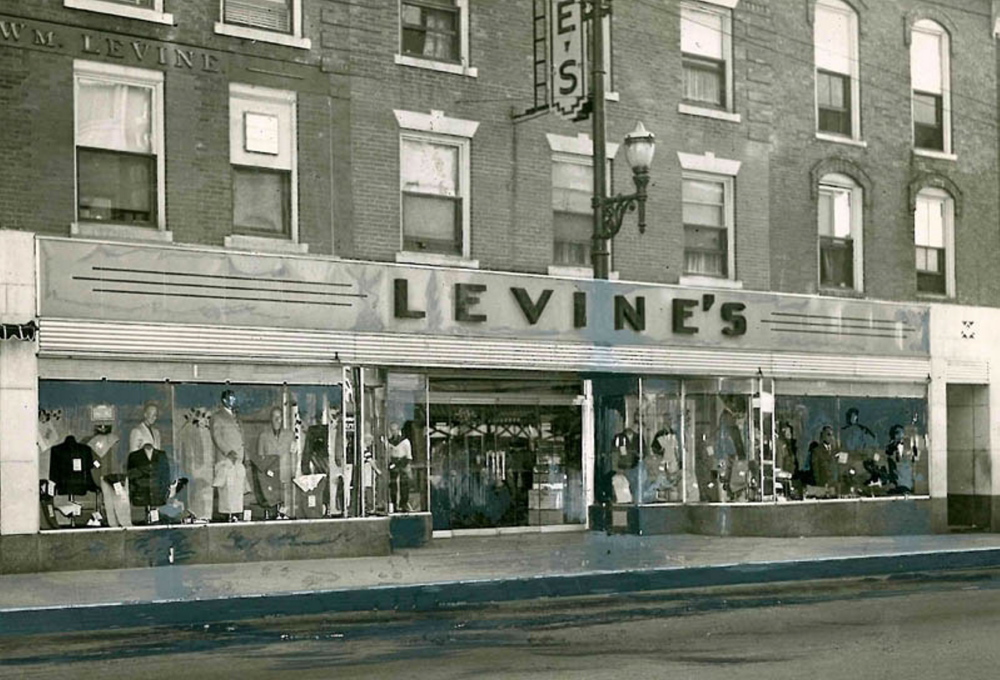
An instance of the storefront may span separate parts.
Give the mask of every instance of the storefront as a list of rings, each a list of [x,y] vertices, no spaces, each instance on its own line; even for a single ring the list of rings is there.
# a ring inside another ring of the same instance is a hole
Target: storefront
[[[927,444],[928,312],[924,307],[853,300],[342,261],[331,258],[240,253],[218,249],[38,237],[30,244],[37,261],[38,354],[34,368],[39,419],[36,451],[3,454],[27,458],[38,485],[32,490],[0,480],[4,508],[18,507],[18,519],[0,518],[5,535],[75,535],[89,531],[129,536],[197,535],[168,559],[229,559],[250,547],[249,560],[312,546],[304,555],[388,551],[390,544],[417,544],[434,535],[599,528],[614,530],[768,534],[887,533],[931,530],[932,451]]]

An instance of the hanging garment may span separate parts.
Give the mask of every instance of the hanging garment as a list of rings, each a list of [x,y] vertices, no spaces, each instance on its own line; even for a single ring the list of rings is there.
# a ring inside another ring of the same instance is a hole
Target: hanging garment
[[[300,475],[294,479],[294,483],[298,489],[295,517],[300,519],[305,518],[309,519],[320,518],[324,516],[323,498],[326,494],[329,482],[326,474],[319,474]]]
[[[178,434],[177,447],[178,458],[181,462],[189,480],[188,489],[188,509],[197,519],[208,520],[212,519],[213,503],[214,464],[215,460],[214,446],[206,417],[202,417],[185,423]]]
[[[632,502],[632,495],[628,478],[619,470],[612,479],[612,484],[614,496],[614,502],[617,504],[627,504]]]
[[[132,522],[128,491],[128,483],[124,462],[117,452],[119,438],[114,433],[94,435],[87,443],[94,455],[94,466],[91,473],[96,485],[100,488],[105,517],[109,527],[132,527]]]
[[[214,485],[218,490],[218,513],[229,515],[243,513],[244,507],[244,488],[246,477],[246,470],[242,462],[233,462],[229,457],[221,457],[216,463],[214,469]]]
[[[139,508],[163,505],[166,500],[170,483],[170,474],[169,463],[166,452],[153,448],[150,454],[145,447],[129,454],[127,466],[127,473],[130,499],[132,506]]]
[[[75,437],[69,435],[62,443],[52,447],[50,460],[49,477],[56,484],[57,494],[62,495],[82,495],[97,490],[91,472],[93,465],[93,453],[89,446],[76,441]]]
[[[285,492],[293,476],[292,472],[294,436],[292,430],[282,429],[276,433],[270,427],[259,435],[256,452],[249,457],[254,491],[258,504],[265,506],[277,505],[285,500]]]

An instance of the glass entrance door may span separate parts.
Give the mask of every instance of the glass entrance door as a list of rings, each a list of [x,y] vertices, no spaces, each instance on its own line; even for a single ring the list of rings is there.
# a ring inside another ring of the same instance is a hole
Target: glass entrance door
[[[471,529],[584,523],[586,511],[583,490],[580,382],[521,380],[476,381],[431,380],[428,433],[431,453],[431,505],[435,530]],[[478,391],[489,386],[492,391]]]

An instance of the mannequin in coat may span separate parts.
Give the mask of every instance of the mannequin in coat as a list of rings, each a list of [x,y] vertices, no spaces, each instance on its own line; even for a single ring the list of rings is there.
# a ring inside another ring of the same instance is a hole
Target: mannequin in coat
[[[199,408],[191,410],[183,416],[185,421],[179,432],[177,446],[178,457],[188,475],[188,509],[197,522],[206,522],[211,520],[213,511],[215,452],[210,430],[210,414],[207,410]]]
[[[234,391],[226,390],[221,395],[221,404],[212,415],[210,430],[215,452],[214,486],[218,489],[218,512],[232,521],[238,521],[244,509],[244,495],[246,478],[244,438],[242,428],[235,411],[236,405],[236,397]]]

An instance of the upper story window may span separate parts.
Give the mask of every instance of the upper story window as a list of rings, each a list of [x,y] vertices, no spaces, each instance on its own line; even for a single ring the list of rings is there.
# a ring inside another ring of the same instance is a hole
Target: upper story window
[[[914,217],[914,234],[917,292],[947,296],[953,296],[955,287],[954,278],[954,200],[946,191],[929,187],[921,190],[916,197]]]
[[[720,3],[716,0],[705,2],[684,1],[681,5],[681,44],[683,75],[683,100],[691,105],[726,111],[732,111],[732,8],[736,2]]]
[[[862,230],[863,195],[861,187],[845,175],[831,174],[821,178],[818,195],[818,237],[819,287],[826,289],[862,291],[863,287],[863,257]]]
[[[306,49],[311,48],[311,42],[302,36],[302,23],[301,0],[220,0],[220,21],[215,24],[215,33],[258,41],[279,44]]]
[[[297,240],[297,181],[295,107],[297,96],[292,92],[232,83],[230,87],[230,156],[232,171],[233,205],[233,231],[242,234]]]
[[[912,96],[913,136],[914,148],[951,153],[949,35],[939,24],[929,20],[922,20],[915,23],[911,33],[910,56]]]
[[[708,174],[684,172],[682,183],[682,215],[684,227],[684,274],[722,278],[733,278],[732,254],[733,250],[733,238],[732,179]]]
[[[817,0],[815,10],[814,36],[815,78],[818,133],[860,140],[860,99],[857,15],[851,7],[840,0]]]
[[[468,0],[400,0],[399,8],[400,26],[400,45],[396,63],[473,76],[477,75],[476,70],[469,67]]]
[[[164,177],[162,101],[163,72],[79,60],[74,62],[77,221],[122,226],[164,228]]]
[[[470,241],[470,165],[471,140],[479,123],[447,118],[440,112],[433,112],[429,115],[397,110],[396,114],[400,127],[400,172],[401,250],[409,253],[462,260],[468,260],[471,252]]]
[[[590,202],[593,192],[593,158],[582,156],[560,155],[553,158],[552,171],[553,224],[553,264],[557,266],[591,267],[591,239],[593,231],[593,210]]]
[[[158,23],[173,24],[173,16],[163,11],[163,0],[64,0],[64,6],[69,8],[114,15]]]

